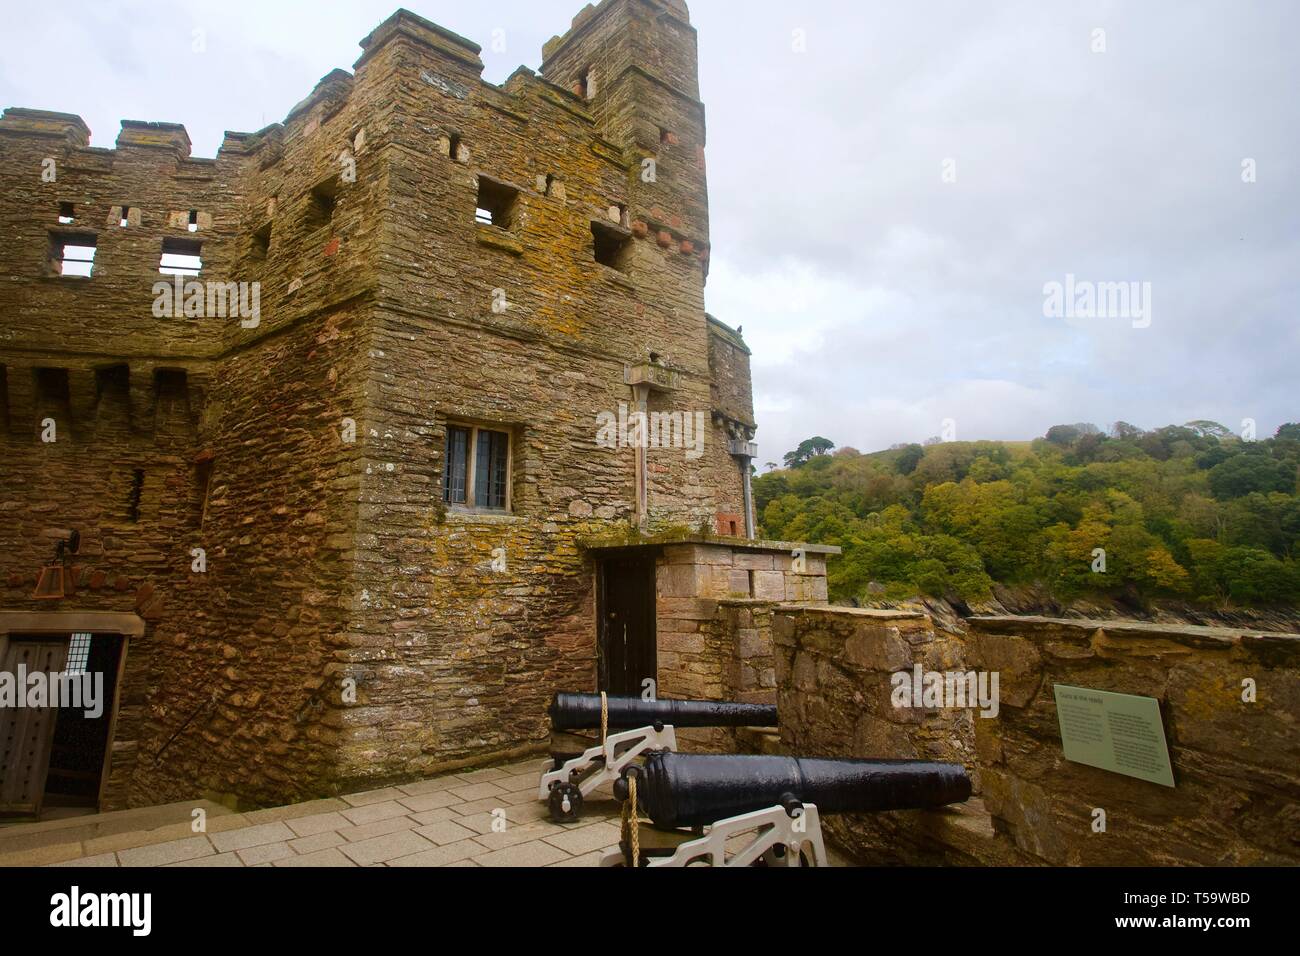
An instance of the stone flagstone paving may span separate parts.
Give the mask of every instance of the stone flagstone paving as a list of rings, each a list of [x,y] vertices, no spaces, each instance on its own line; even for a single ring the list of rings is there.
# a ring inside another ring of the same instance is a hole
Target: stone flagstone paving
[[[506,766],[446,775],[423,782],[241,814],[201,800],[159,808],[0,828],[0,866],[269,866],[282,867],[383,866],[406,867],[483,866],[491,867],[596,866],[604,851],[618,845],[620,805],[609,795],[595,794],[577,822],[555,825],[535,793],[543,759],[533,758]],[[193,834],[190,821],[193,808],[202,806],[208,813],[206,833]],[[503,810],[507,826],[501,833],[493,830],[494,810]],[[169,821],[160,826],[132,822],[150,817]]]

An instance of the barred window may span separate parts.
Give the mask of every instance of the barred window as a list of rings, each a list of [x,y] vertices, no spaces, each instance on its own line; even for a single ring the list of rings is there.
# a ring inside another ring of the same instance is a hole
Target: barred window
[[[92,635],[88,633],[74,633],[71,638],[65,671],[68,675],[77,675],[85,672],[88,665]]]
[[[443,501],[450,505],[493,511],[508,511],[510,507],[510,433],[466,424],[448,424],[443,486]]]

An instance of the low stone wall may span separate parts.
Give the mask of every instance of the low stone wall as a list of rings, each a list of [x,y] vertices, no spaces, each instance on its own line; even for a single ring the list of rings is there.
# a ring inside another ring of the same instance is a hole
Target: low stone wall
[[[730,654],[725,677],[726,697],[737,702],[771,704],[777,703],[775,663],[772,629],[774,602],[754,600],[719,601],[717,615],[711,626],[732,637],[726,644]]]
[[[935,759],[961,762],[972,775],[975,795],[963,806],[934,811],[908,811],[826,818],[829,839],[866,864],[1295,864],[1300,855],[1300,635],[1247,633],[1215,628],[1015,617],[971,619],[966,633],[937,626],[924,612],[786,606],[772,610],[782,749],[797,755]],[[1177,785],[1174,789],[1064,760],[1052,685],[1065,684],[1159,699]],[[997,671],[1000,701],[996,717],[980,717],[974,709],[895,708],[891,676],[918,666],[933,672]],[[1257,685],[1257,703],[1242,702],[1243,681],[1249,678]],[[1106,832],[1093,832],[1097,809],[1105,810]]]
[[[1117,865],[1143,864],[1294,865],[1300,862],[1300,635],[1253,633],[1220,628],[1032,618],[1001,617],[970,619],[969,664],[1001,673],[1002,710],[996,721],[976,721],[976,741],[985,803],[1019,848],[1052,864]],[[1176,785],[1173,789],[1063,759],[1053,687],[1057,683],[1159,699]],[[1256,702],[1243,701],[1243,681],[1254,681]],[[1093,832],[1096,810],[1105,811],[1106,832]]]
[[[960,635],[936,627],[928,615],[918,612],[783,605],[773,610],[773,630],[782,749],[793,756],[949,760],[967,767],[979,787],[972,711],[893,707],[891,676],[921,666],[923,670],[944,672],[963,668],[964,644]],[[876,865],[929,863],[1022,862],[1004,839],[994,854],[993,833],[976,807],[927,811],[914,810],[872,814],[824,817],[823,827],[830,839],[862,863]]]

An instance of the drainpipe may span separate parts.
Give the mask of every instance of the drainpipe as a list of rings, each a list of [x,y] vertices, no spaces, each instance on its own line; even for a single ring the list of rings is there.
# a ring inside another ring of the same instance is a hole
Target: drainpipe
[[[635,456],[636,513],[638,529],[644,534],[648,529],[648,482],[647,469],[648,421],[648,399],[650,391],[650,384],[635,384],[632,388],[641,431],[636,442]]]
[[[753,540],[756,534],[751,482],[751,472],[752,462],[758,455],[757,445],[749,439],[749,434],[748,430],[737,437],[733,435],[728,442],[728,451],[737,461],[741,472],[742,480],[745,533],[746,539]]]
[[[739,460],[742,472],[745,533],[747,539],[753,540],[755,536],[755,523],[753,509],[751,481],[752,458],[742,457]]]

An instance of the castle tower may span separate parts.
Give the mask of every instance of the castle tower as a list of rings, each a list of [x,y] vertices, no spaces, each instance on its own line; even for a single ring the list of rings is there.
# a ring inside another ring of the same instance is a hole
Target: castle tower
[[[686,241],[706,255],[708,247],[708,218],[705,161],[706,130],[704,105],[699,100],[697,37],[685,3],[678,0],[605,0],[598,6],[589,5],[574,18],[571,31],[546,43],[541,73],[547,80],[572,91],[587,102],[601,134],[621,147],[635,163],[631,183],[633,219],[640,218],[656,232],[668,230],[676,242]]]

